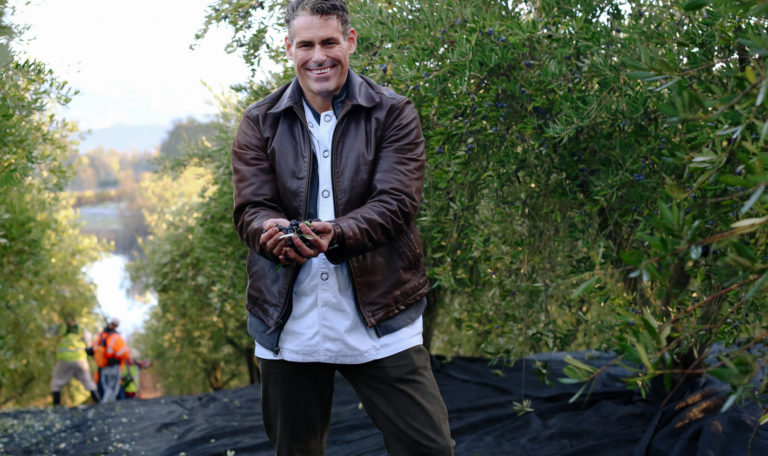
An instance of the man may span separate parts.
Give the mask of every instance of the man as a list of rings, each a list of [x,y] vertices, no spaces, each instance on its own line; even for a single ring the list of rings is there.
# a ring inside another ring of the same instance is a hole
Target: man
[[[52,396],[53,406],[61,405],[61,390],[69,381],[74,376],[90,394],[94,403],[99,403],[99,398],[96,386],[92,380],[87,359],[88,339],[90,335],[86,330],[80,331],[76,320],[68,317],[66,324],[61,333],[61,338],[57,346],[57,362],[54,368],[50,385]]]
[[[399,455],[444,455],[453,453],[446,409],[431,371],[429,355],[422,343],[422,318],[428,284],[419,235],[414,222],[421,199],[425,164],[424,141],[417,113],[410,101],[349,70],[349,60],[356,47],[356,31],[350,27],[348,10],[343,0],[293,0],[285,7],[286,53],[293,64],[297,78],[247,109],[233,143],[234,219],[239,235],[249,248],[247,306],[249,312],[248,331],[255,339],[262,384],[262,409],[266,432],[280,454],[323,454],[329,425],[334,376],[338,370],[353,386],[371,419],[382,432],[388,452]],[[299,222],[299,235],[283,234],[292,219]]]
[[[112,402],[121,397],[121,369],[123,364],[130,359],[130,350],[122,336],[117,330],[120,320],[116,317],[111,317],[108,321],[107,326],[97,335],[93,344],[94,359],[98,369],[98,389],[102,402]]]

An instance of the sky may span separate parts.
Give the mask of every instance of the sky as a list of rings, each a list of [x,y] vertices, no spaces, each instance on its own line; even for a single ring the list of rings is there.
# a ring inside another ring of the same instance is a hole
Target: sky
[[[17,10],[12,22],[30,26],[15,49],[48,64],[55,74],[80,92],[62,114],[64,118],[78,122],[81,130],[105,128],[116,125],[171,125],[172,121],[192,116],[201,120],[217,111],[211,91],[200,81],[205,81],[217,94],[226,91],[230,85],[247,81],[251,72],[239,56],[225,53],[225,46],[232,34],[225,28],[212,30],[194,51],[188,48],[204,21],[206,7],[214,0],[30,0],[10,0]]]

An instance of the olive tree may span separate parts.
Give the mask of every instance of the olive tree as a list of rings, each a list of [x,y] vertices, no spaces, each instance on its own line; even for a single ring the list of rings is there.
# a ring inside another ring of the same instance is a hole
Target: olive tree
[[[96,323],[92,311],[97,306],[92,284],[86,278],[84,267],[94,261],[106,249],[94,237],[81,235],[79,221],[70,206],[71,202],[63,191],[72,175],[73,167],[67,157],[73,146],[72,135],[76,127],[55,115],[56,108],[69,102],[74,92],[39,61],[21,60],[10,48],[9,44],[18,30],[6,21],[9,8],[5,0],[0,0],[0,116],[0,265],[0,357],[4,360],[0,369],[0,407],[26,405],[48,397],[48,385],[55,360],[57,337],[56,327],[63,324],[66,317],[78,318],[83,327]]]

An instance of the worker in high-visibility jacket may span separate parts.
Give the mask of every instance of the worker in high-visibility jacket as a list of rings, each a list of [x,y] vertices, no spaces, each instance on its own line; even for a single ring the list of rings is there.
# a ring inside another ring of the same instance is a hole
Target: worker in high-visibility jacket
[[[133,358],[124,363],[122,367],[122,394],[117,398],[128,399],[141,398],[140,381],[140,372],[153,366],[153,362],[150,360],[139,361]]]
[[[125,363],[122,368],[122,375],[121,382],[124,399],[133,399],[139,397],[140,391],[140,385],[139,381],[140,375],[140,370],[142,367],[142,363],[134,360],[130,360]]]
[[[66,326],[62,328],[61,337],[57,346],[57,360],[50,384],[54,406],[61,405],[61,390],[73,376],[81,382],[85,389],[89,391],[94,402],[99,402],[96,385],[91,377],[89,366],[87,360],[87,351],[89,347],[89,340],[90,334],[85,330],[81,331],[75,320],[70,318],[66,322]]]
[[[101,402],[110,402],[116,400],[121,392],[121,367],[127,361],[131,359],[130,350],[122,336],[117,330],[120,322],[117,317],[110,318],[106,327],[98,334],[94,340],[93,346],[94,360],[98,367],[98,391],[101,398]]]

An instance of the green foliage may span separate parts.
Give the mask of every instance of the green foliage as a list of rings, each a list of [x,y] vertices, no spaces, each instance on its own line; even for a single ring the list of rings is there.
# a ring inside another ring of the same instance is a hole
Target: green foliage
[[[184,121],[176,121],[163,140],[159,149],[159,154],[162,159],[169,162],[173,159],[182,159],[186,154],[185,150],[191,146],[194,147],[195,142],[204,140],[204,138],[213,137],[216,133],[216,127],[213,123],[205,122],[201,122],[193,118],[190,118]]]
[[[231,216],[232,198],[231,165],[228,151],[243,108],[222,97],[220,117],[207,126],[215,132],[210,136],[191,136],[178,148],[183,154],[179,156],[161,156],[161,171],[143,186],[146,202],[145,212],[151,235],[141,243],[145,257],[136,259],[131,265],[131,276],[136,283],[157,292],[157,306],[152,309],[148,323],[139,341],[142,353],[155,361],[154,369],[162,380],[164,391],[171,394],[191,393],[239,386],[257,381],[257,371],[253,354],[253,340],[245,331],[247,314],[243,305],[246,280],[244,267],[247,252],[233,228]]]
[[[275,29],[280,26],[282,19],[282,5],[286,2],[278,0],[217,0],[209,5],[203,27],[195,36],[196,41],[204,38],[212,26],[220,24],[225,24],[231,28],[233,35],[231,40],[226,49],[229,53],[238,52],[242,53],[243,59],[254,71],[261,66],[264,61],[278,61],[285,60],[281,33],[279,40],[273,39]]]
[[[246,283],[245,266],[247,250],[237,236],[232,223],[232,176],[230,156],[231,142],[243,111],[250,99],[262,98],[271,89],[266,85],[239,88],[249,96],[238,102],[219,96],[221,111],[213,122],[200,123],[192,119],[176,124],[162,144],[157,160],[159,170],[142,184],[142,206],[150,233],[141,243],[142,256],[134,260],[130,266],[131,276],[137,288],[156,291],[158,304],[152,311],[144,331],[137,342],[143,355],[153,359],[155,371],[166,393],[183,394],[244,385],[258,381],[258,371],[253,353],[253,340],[245,331],[247,314],[244,305]],[[211,27],[220,22],[229,24],[234,32],[228,51],[242,51],[245,59],[255,68],[259,66],[262,56],[277,60],[282,52],[282,43],[277,49],[267,35],[279,6],[277,2],[226,1],[211,4],[204,26],[195,38],[202,39]]]
[[[761,353],[745,354],[756,344],[766,343],[765,284],[768,259],[765,240],[766,202],[762,195],[766,179],[765,166],[768,154],[765,138],[767,112],[764,102],[768,72],[765,47],[768,42],[768,10],[764,2],[749,1],[741,2],[712,1],[698,7],[672,8],[679,21],[656,29],[635,46],[635,59],[624,59],[635,73],[641,72],[642,87],[657,94],[653,102],[662,119],[665,149],[659,154],[666,164],[680,170],[661,183],[655,212],[637,230],[626,251],[634,270],[628,276],[645,279],[638,289],[638,300],[642,307],[643,329],[623,330],[619,342],[625,343],[620,352],[630,359],[639,357],[645,367],[638,377],[644,380],[659,376],[668,384],[684,381],[688,376],[710,372],[732,384],[737,395],[747,394],[743,386],[755,377],[764,361],[755,364],[755,357],[765,358]],[[716,361],[709,361],[714,344],[740,348],[734,352],[721,353]],[[766,393],[764,384],[757,389],[757,394]]]
[[[446,352],[514,357],[537,351],[589,348],[614,351],[636,372],[627,385],[643,389],[657,376],[669,385],[709,371],[732,383],[737,391],[764,364],[744,355],[765,339],[766,223],[766,115],[768,38],[765,1],[526,1],[357,1],[348,2],[359,41],[352,67],[412,99],[419,110],[427,144],[428,171],[419,222],[439,313],[433,348]],[[237,34],[258,23],[261,38],[271,33],[249,7],[275,12],[281,2],[215,2],[206,24],[229,23]],[[277,49],[235,38],[232,44],[247,56],[273,56]],[[578,381],[593,380],[600,371],[571,363],[567,373]],[[718,345],[737,348],[711,361],[711,348]]]
[[[70,207],[71,202],[61,193],[73,171],[66,158],[73,144],[70,139],[74,126],[55,117],[55,107],[68,103],[72,94],[66,83],[56,79],[52,72],[36,61],[19,61],[10,53],[10,61],[3,64],[0,85],[0,220],[0,358],[4,359],[0,372],[0,406],[23,405],[48,396],[48,385],[55,360],[56,332],[47,330],[62,323],[65,315],[79,318],[82,326],[88,326],[94,321],[91,313],[96,301],[92,286],[86,280],[83,268],[96,259],[104,248],[94,238],[80,235],[80,225]],[[0,1],[0,39],[8,39],[8,27],[2,20],[6,10],[6,1]]]
[[[513,356],[564,348],[608,348],[602,336],[614,322],[605,305],[626,302],[624,292],[597,300],[581,283],[615,291],[621,287],[621,274],[609,268],[626,238],[617,208],[641,207],[647,199],[644,186],[630,186],[649,132],[657,128],[653,119],[622,125],[620,118],[639,118],[649,108],[646,94],[634,99],[633,88],[620,85],[622,75],[612,54],[622,53],[621,42],[612,24],[597,19],[605,14],[617,14],[607,2],[538,2],[534,5],[473,1],[467,2],[354,2],[356,25],[359,34],[358,69],[411,98],[418,105],[427,143],[428,173],[420,221],[429,270],[443,306],[438,330],[459,326],[461,333],[435,335],[436,348],[445,351],[468,348],[494,356]],[[463,345],[468,336],[476,347]]]
[[[145,173],[154,171],[155,166],[152,162],[153,157],[151,153],[135,151],[124,152],[113,149],[107,149],[99,146],[83,154],[75,150],[71,151],[69,160],[75,165],[76,173],[70,181],[67,188],[73,191],[92,191],[124,187],[135,185]],[[128,195],[116,195],[116,196],[124,197]],[[78,202],[78,206],[85,204]],[[133,180],[133,184],[127,182]]]
[[[362,2],[355,2],[361,70],[409,96],[419,107],[428,147],[429,172],[421,221],[430,273],[445,299],[440,329],[458,324],[463,332],[447,342],[460,346],[468,334],[485,354],[514,356],[542,350],[583,348],[614,349],[634,365],[638,375],[627,381],[644,389],[650,379],[660,376],[669,384],[714,369],[737,386],[758,372],[759,363],[733,363],[740,355],[724,354],[718,362],[704,364],[714,343],[748,347],[765,340],[765,216],[766,110],[766,16],[761,2],[708,2],[706,6],[671,2],[549,1],[530,2]],[[571,378],[586,380],[596,372],[572,367]]]

